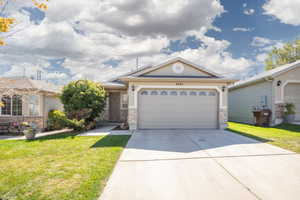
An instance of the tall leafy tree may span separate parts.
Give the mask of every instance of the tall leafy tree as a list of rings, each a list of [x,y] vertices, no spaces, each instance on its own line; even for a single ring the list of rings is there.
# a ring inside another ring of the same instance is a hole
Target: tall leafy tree
[[[24,0],[0,0],[0,46],[6,45],[4,39],[12,35],[14,33],[8,34],[8,33],[12,31],[15,27],[16,29],[17,21],[15,18],[11,17],[10,18],[11,12],[7,12],[7,8],[13,3],[23,3]],[[33,6],[34,6],[44,11],[48,9],[48,8],[47,4],[49,0],[25,0],[28,1],[32,1]]]
[[[100,117],[101,113],[103,112],[106,101],[106,93],[103,87],[99,84],[89,80],[80,80],[71,82],[65,86],[63,88],[60,98],[64,106],[64,109],[66,113],[68,118],[72,120],[84,120],[85,126],[87,127],[94,123],[97,117]]]
[[[287,43],[281,48],[276,48],[276,47],[268,54],[268,58],[265,60],[266,70],[270,70],[282,65],[294,62],[300,59],[300,39],[298,39],[291,43]]]

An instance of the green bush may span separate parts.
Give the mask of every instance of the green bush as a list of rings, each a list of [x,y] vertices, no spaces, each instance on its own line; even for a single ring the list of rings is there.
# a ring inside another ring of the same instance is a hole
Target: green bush
[[[71,121],[71,119],[67,119],[66,123],[67,127],[78,131],[85,130],[85,121],[83,120],[72,119]]]
[[[53,130],[58,130],[67,127],[67,118],[64,112],[59,110],[51,110],[48,114],[48,118],[47,125],[48,129]]]
[[[68,119],[66,115],[63,111],[57,110],[51,110],[48,114],[48,119],[47,123],[48,125],[48,129],[53,130],[57,130],[65,128],[70,128],[76,130],[83,130],[84,128],[84,120]]]
[[[99,84],[95,82],[88,80],[79,80],[71,82],[64,87],[60,98],[64,106],[64,110],[65,110],[67,118],[73,121],[74,124],[80,126],[83,124],[86,129],[92,128],[95,122],[96,118],[100,117],[101,113],[103,112],[106,100],[106,93],[103,87]]]
[[[295,113],[295,105],[292,103],[286,103],[285,106],[285,115],[294,115]]]

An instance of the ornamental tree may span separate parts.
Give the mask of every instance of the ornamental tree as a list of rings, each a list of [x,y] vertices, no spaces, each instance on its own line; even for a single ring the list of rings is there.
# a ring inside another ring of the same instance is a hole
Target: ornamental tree
[[[270,70],[282,65],[287,64],[300,60],[300,39],[297,40],[291,43],[287,43],[282,46],[284,47],[278,48],[273,48],[273,49],[270,53],[269,51],[268,57],[265,61],[266,66],[266,70]]]
[[[96,118],[100,117],[101,113],[103,112],[106,101],[106,93],[103,87],[99,84],[95,82],[88,80],[79,80],[77,81],[73,81],[63,87],[62,93],[60,97],[61,101],[64,105],[64,109],[68,118],[72,120],[74,119],[78,120],[84,120],[84,123],[88,130],[95,122]]]
[[[18,23],[19,25],[21,22],[16,20],[16,19],[9,16],[12,13],[7,13],[6,11],[8,7],[13,7],[9,4],[12,4],[12,2],[17,3],[24,3],[20,0],[0,0],[0,46],[6,45],[3,39],[8,37],[14,34],[11,30],[16,29]],[[44,11],[48,9],[48,5],[47,4],[49,0],[25,0],[27,1],[31,1],[33,5],[34,6]],[[17,33],[20,30],[16,30]]]

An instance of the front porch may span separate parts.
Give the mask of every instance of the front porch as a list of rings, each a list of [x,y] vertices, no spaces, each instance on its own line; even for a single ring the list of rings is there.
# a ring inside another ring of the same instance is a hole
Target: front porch
[[[106,89],[107,93],[107,97],[106,104],[102,117],[104,121],[112,123],[112,122],[119,123],[125,123],[127,122],[128,114],[128,99],[127,90],[122,89]]]

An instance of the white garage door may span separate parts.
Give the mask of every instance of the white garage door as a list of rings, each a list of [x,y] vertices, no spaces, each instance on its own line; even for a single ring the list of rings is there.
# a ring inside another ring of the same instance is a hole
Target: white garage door
[[[177,90],[147,89],[139,92],[138,107],[138,125],[139,129],[213,129],[217,128],[218,117],[218,93],[214,90]]]
[[[291,102],[295,104],[296,110],[296,120],[299,121],[300,121],[300,84],[298,83],[290,83],[286,85],[285,90],[285,102]]]

